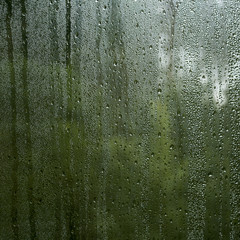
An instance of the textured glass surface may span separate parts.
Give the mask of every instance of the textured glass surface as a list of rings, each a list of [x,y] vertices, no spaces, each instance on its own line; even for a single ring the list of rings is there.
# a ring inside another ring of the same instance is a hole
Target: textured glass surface
[[[0,240],[69,240],[126,240],[171,239],[194,240],[209,239],[240,240],[240,35],[240,0],[56,0],[0,0],[0,217]]]

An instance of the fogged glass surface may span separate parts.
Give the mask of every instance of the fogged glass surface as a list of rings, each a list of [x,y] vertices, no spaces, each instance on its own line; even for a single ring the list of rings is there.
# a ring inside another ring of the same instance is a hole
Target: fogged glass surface
[[[29,240],[58,240],[62,239],[83,240],[107,239],[111,240],[186,239],[191,240],[210,239],[235,240],[240,239],[240,77],[239,17],[240,5],[239,0],[186,1],[178,0],[19,0],[0,0],[0,221],[0,239]]]

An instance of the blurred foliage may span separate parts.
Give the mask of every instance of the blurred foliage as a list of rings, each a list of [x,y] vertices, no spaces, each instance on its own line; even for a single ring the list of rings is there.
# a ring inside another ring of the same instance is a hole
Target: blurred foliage
[[[14,5],[15,19],[12,14],[11,0],[0,9],[6,19],[0,22],[0,28],[8,36],[0,45],[4,52],[0,59],[1,84],[0,89],[0,154],[0,180],[3,184],[0,190],[0,239],[114,239],[235,239],[239,237],[239,222],[238,167],[237,136],[238,132],[236,98],[236,87],[229,86],[229,104],[217,105],[211,91],[216,88],[211,82],[201,86],[194,74],[200,72],[197,66],[191,68],[192,59],[184,67],[176,61],[174,43],[183,40],[174,38],[175,28],[181,28],[173,21],[180,21],[174,11],[182,11],[182,18],[186,17],[181,6],[173,11],[174,1],[165,1],[161,20],[156,17],[157,27],[160,21],[165,32],[156,42],[149,44],[153,30],[131,20],[127,30],[125,15],[138,17],[146,12],[141,8],[138,13],[127,12],[132,2],[126,3],[126,12],[122,13],[120,4],[113,0],[108,3],[97,1],[81,5],[82,10],[72,8],[73,1],[66,1],[66,16],[59,1],[53,1],[45,6],[43,0],[37,4],[47,7],[33,13],[40,15],[27,23],[31,26],[26,32],[26,17],[25,0],[20,0],[20,10]],[[57,14],[63,14],[66,19],[64,31]],[[49,13],[49,26],[44,21],[45,17],[40,16],[43,10]],[[198,34],[198,27],[189,30],[189,35]],[[71,23],[73,9],[78,22]],[[13,23],[21,23],[19,29],[12,27]],[[196,48],[186,42],[184,47]],[[36,20],[39,29],[31,25]],[[192,5],[184,4],[187,11]],[[212,67],[208,60],[203,64]],[[153,55],[152,48],[159,48]],[[81,22],[83,14],[87,20]],[[135,33],[130,27],[134,25]],[[177,34],[185,37],[185,33]]]

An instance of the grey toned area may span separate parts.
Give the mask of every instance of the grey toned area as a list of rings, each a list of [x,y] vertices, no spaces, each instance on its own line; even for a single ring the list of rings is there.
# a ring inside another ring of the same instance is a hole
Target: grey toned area
[[[0,0],[0,218],[0,240],[197,240],[240,240],[240,46],[240,2],[236,0],[62,0]]]

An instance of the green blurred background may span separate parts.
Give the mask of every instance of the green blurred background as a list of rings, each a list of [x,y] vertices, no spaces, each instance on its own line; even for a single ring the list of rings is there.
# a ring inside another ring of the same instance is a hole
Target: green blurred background
[[[147,239],[234,240],[240,239],[240,120],[240,92],[239,39],[240,33],[239,12],[240,4],[238,0],[191,1],[175,0],[40,0],[0,0],[0,7],[0,229],[0,239],[28,240],[39,239],[45,240],[76,239],[143,240]]]

